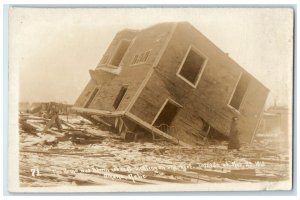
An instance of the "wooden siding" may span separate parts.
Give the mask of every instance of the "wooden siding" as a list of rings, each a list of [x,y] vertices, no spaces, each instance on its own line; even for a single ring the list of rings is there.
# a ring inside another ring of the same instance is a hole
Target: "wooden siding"
[[[127,85],[128,87],[127,91],[126,92],[119,105],[117,110],[121,110],[125,110],[131,99],[134,95],[138,88],[140,84],[143,80],[147,73],[149,69],[149,66],[145,65],[144,65],[137,68],[128,69],[124,69],[121,73],[121,74],[103,84],[99,85],[99,91],[97,95],[93,101],[90,105],[89,108],[103,110],[112,111],[116,110],[113,106],[113,104],[122,86]]]
[[[231,120],[233,116],[238,116],[240,120],[239,126],[242,131],[241,140],[245,142],[250,142],[253,135],[266,99],[268,91],[264,86],[251,76],[251,80],[244,99],[240,108],[239,113],[227,105],[229,101],[241,73],[248,73],[243,69],[212,43],[193,27],[186,23],[180,23],[177,28],[166,50],[155,71],[132,108],[130,112],[149,123],[151,123],[167,96],[184,106],[179,111],[172,124],[180,129],[179,136],[184,142],[194,143],[198,140],[195,139],[201,128],[202,124],[200,120],[203,119],[209,123],[213,128],[226,135],[229,133]],[[185,82],[179,77],[176,74],[190,45],[196,48],[208,58],[208,61],[198,85],[194,88]]]
[[[162,48],[166,42],[167,38],[171,31],[173,23],[164,23],[147,28],[137,32],[129,32],[125,30],[118,33],[107,50],[106,54],[110,54],[112,55],[119,42],[123,39],[128,39],[134,36],[131,43],[120,64],[121,72],[117,75],[108,76],[109,72],[104,72],[100,69],[106,66],[99,64],[95,70],[90,71],[91,75],[97,84],[99,91],[89,106],[90,109],[96,109],[110,111],[114,111],[116,110],[113,106],[113,103],[123,85],[126,85],[128,88],[117,109],[117,111],[124,111],[127,107],[143,81],[159,54]],[[132,66],[132,61],[135,55],[139,54],[150,51],[147,61]],[[82,95],[87,93],[92,90],[97,86],[94,84],[90,84],[84,91],[80,97],[76,106],[83,107],[85,98]]]
[[[84,89],[76,101],[74,105],[75,106],[77,106],[84,107],[85,103],[91,94],[96,85],[94,81],[93,80],[89,80],[89,81]]]

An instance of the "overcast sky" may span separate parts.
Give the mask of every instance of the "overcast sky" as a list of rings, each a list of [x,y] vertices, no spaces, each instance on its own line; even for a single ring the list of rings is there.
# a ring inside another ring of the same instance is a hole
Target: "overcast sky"
[[[95,68],[116,33],[124,28],[141,29],[157,23],[169,21],[188,21],[239,64],[264,84],[271,90],[268,100],[268,105],[273,104],[276,98],[278,104],[287,104],[291,101],[293,52],[293,15],[292,10],[286,9],[207,9],[111,9],[45,9],[15,8],[10,10],[9,20],[9,66],[19,70],[19,100],[32,102],[43,101],[52,101],[74,103],[90,78],[88,70]]]

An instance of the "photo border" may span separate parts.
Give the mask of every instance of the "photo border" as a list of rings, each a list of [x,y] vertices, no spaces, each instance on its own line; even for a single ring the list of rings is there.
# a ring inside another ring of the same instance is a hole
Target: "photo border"
[[[64,192],[60,193],[38,192],[39,193],[32,192],[20,193],[8,192],[8,149],[9,145],[8,140],[8,125],[9,121],[8,119],[9,111],[8,107],[9,93],[9,89],[8,54],[8,11],[9,7],[40,8],[146,8],[191,8],[189,7],[198,8],[276,8],[292,8],[294,11],[294,51],[293,80],[292,117],[292,152],[292,191],[258,191],[228,192],[224,191],[220,192],[201,192],[151,192],[151,195],[155,196],[160,195],[164,196],[177,194],[178,195],[182,194],[190,196],[195,196],[193,195],[202,196],[211,195],[224,196],[232,195],[234,196],[245,195],[278,196],[285,196],[283,195],[294,196],[297,192],[296,188],[297,186],[297,142],[297,122],[297,116],[296,112],[297,106],[297,67],[297,20],[297,8],[295,4],[279,5],[281,4],[248,4],[244,5],[236,4],[233,5],[229,4],[224,5],[222,4],[215,5],[207,4],[198,4],[194,5],[184,4],[161,4],[157,5],[147,4],[138,4],[132,5],[120,4],[114,5],[108,4],[104,5],[98,4],[29,4],[23,5],[21,4],[17,5],[13,4],[9,5],[3,5],[3,86],[3,157],[4,161],[3,170],[3,190],[5,196],[34,196],[38,195],[47,196],[54,196],[61,195],[65,196],[74,195],[82,196],[91,195],[89,196],[98,195],[110,195],[114,196],[127,195],[131,196],[142,195],[149,195],[149,192],[78,192]]]

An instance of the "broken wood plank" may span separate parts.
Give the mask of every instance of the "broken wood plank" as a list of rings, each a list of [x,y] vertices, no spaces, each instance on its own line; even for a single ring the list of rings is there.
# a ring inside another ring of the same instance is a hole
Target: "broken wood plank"
[[[23,120],[19,123],[21,124],[20,126],[22,130],[26,132],[31,134],[36,135],[37,127],[34,126],[30,124],[24,120]]]
[[[186,147],[190,147],[192,146],[188,144],[179,140],[156,128],[142,120],[136,116],[129,112],[128,111],[125,115],[136,122],[140,124],[144,127],[150,131],[163,137],[176,144],[178,144]]]
[[[107,117],[114,117],[123,116],[125,112],[123,111],[117,111],[113,112],[101,110],[85,108],[76,107],[72,107],[71,109],[76,112],[82,113],[85,114],[91,114]]]

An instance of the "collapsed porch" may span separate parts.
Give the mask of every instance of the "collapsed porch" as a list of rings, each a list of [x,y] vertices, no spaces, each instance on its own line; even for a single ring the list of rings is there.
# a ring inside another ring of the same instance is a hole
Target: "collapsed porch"
[[[173,143],[186,147],[191,147],[193,146],[183,141],[178,137],[170,135],[167,130],[174,128],[165,124],[161,124],[165,126],[158,126],[154,123],[151,124],[146,122],[135,115],[129,112],[121,111],[114,111],[114,112],[102,110],[90,109],[88,108],[72,107],[72,110],[77,113],[86,118],[91,119],[108,126],[112,126],[121,135],[124,140],[128,134],[139,134],[134,132],[134,131],[137,126],[141,128],[151,134],[153,142],[157,137],[161,137]],[[207,132],[203,135],[200,134],[196,137],[200,137],[204,140],[207,139],[212,129],[208,126]],[[154,118],[154,122],[158,121]]]

